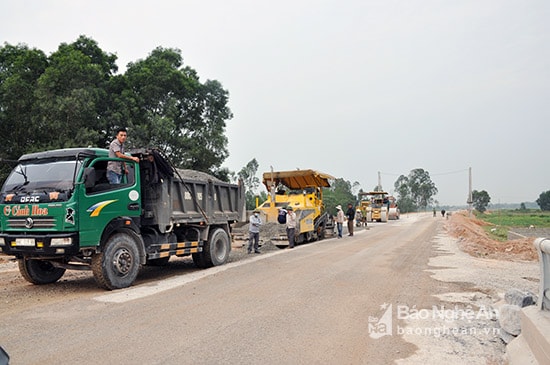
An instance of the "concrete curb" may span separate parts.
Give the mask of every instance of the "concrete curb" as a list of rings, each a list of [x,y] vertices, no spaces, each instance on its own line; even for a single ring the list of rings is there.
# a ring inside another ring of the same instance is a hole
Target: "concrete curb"
[[[539,364],[550,364],[550,312],[541,310],[534,306],[529,306],[522,309],[520,313],[521,325],[521,334],[507,345],[507,356],[510,365]]]

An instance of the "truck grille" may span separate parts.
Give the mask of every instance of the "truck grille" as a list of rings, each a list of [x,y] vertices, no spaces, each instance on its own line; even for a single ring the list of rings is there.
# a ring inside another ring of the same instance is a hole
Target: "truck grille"
[[[46,228],[51,228],[55,227],[55,222],[54,218],[33,218],[27,217],[29,218],[12,218],[8,220],[8,224],[9,228],[24,228],[28,229],[37,228],[41,229]]]

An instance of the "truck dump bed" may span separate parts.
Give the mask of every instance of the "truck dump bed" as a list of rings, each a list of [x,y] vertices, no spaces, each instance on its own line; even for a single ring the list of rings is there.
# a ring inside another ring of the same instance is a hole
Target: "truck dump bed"
[[[143,194],[143,218],[146,224],[158,224],[159,228],[163,233],[178,224],[213,224],[232,223],[238,221],[245,220],[245,205],[244,188],[242,184],[232,184],[224,182],[208,174],[193,170],[173,169],[161,155],[153,151],[133,151],[132,154],[149,157],[142,160],[140,164]]]

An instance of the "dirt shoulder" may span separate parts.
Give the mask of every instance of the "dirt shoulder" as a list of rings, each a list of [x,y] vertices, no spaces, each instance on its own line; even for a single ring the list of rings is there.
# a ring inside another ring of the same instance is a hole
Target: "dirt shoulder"
[[[450,235],[458,239],[458,244],[460,249],[474,257],[513,261],[534,261],[538,260],[538,255],[533,243],[535,238],[526,238],[504,241],[499,241],[491,239],[482,227],[487,226],[491,226],[491,224],[478,219],[474,217],[469,217],[467,212],[458,212],[452,214],[446,224],[447,230]]]

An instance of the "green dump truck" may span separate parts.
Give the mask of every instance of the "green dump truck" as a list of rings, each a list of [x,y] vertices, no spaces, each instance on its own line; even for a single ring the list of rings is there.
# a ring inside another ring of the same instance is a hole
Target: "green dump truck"
[[[22,156],[6,180],[0,192],[0,248],[4,254],[16,256],[21,275],[32,284],[46,284],[55,282],[61,278],[67,269],[91,270],[98,285],[109,290],[132,286],[142,265],[166,264],[171,256],[191,256],[198,267],[206,268],[227,263],[231,248],[231,224],[243,220],[245,204],[243,184],[231,184],[220,181],[210,175],[190,170],[178,170],[156,149],[143,149],[130,151],[131,155],[139,157],[139,163],[124,159],[128,172],[120,184],[110,184],[106,177],[107,162],[114,160],[122,163],[123,159],[109,158],[107,150],[95,148],[72,148],[33,153]]]

